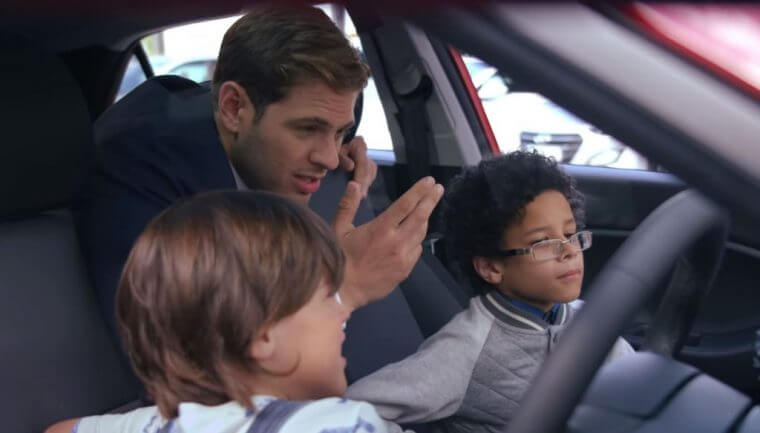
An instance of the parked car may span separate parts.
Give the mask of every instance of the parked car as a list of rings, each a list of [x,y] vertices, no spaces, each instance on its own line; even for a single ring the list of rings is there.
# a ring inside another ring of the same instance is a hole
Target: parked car
[[[430,172],[444,185],[463,168],[501,150],[461,75],[450,48],[479,57],[518,83],[531,82],[531,90],[599,127],[651,161],[666,168],[668,173],[562,164],[587,197],[586,227],[594,232],[594,247],[585,252],[585,307],[565,333],[530,390],[508,432],[689,431],[746,433],[760,431],[760,383],[755,362],[756,330],[760,328],[760,228],[760,146],[760,86],[751,79],[753,61],[740,55],[725,56],[706,40],[691,45],[676,20],[663,20],[662,6],[645,4],[480,2],[435,9],[426,1],[388,2],[368,8],[364,2],[347,0],[377,85],[377,98],[386,110],[394,151],[408,159],[378,162],[378,181],[368,200],[378,208],[401,195],[410,181]],[[112,104],[133,45],[147,33],[171,26],[238,12],[244,3],[208,3],[199,8],[165,0],[111,4],[90,3],[86,13],[64,13],[46,3],[28,2],[17,11],[7,6],[0,15],[2,55],[10,67],[0,69],[8,88],[1,102],[6,138],[0,146],[3,184],[0,212],[0,286],[4,295],[0,308],[0,413],[5,431],[36,433],[56,420],[132,407],[142,393],[108,334],[88,283],[71,217],[74,192],[99,161],[92,145],[91,122]],[[357,310],[348,323],[345,349],[351,381],[411,353],[450,316],[441,305],[460,305],[468,299],[445,256],[437,249],[417,265],[427,274],[410,280],[384,300]],[[692,19],[708,13],[711,31],[721,24],[726,42],[744,41],[724,34],[740,25],[745,36],[758,28],[758,9],[752,5],[681,5],[681,14]],[[535,146],[557,141],[555,135],[577,134],[584,138],[572,161],[589,142],[585,130],[560,127],[575,122],[539,99],[520,95],[536,119],[551,118],[525,130]],[[628,360],[597,370],[614,338],[621,332],[642,351]],[[399,122],[412,98],[404,98],[422,83],[433,87],[416,122]],[[730,232],[706,248],[700,231],[719,215],[730,215]],[[315,208],[332,209],[341,189],[330,192],[323,186],[326,196],[311,203]],[[670,287],[687,290],[701,287],[700,293],[669,292],[672,296],[656,296]],[[665,350],[647,340],[650,335],[666,336]],[[681,264],[672,285],[667,274],[675,261]],[[510,102],[502,102],[504,112],[520,115]],[[668,221],[667,231],[646,217]],[[654,293],[644,306],[642,293]],[[717,268],[715,279],[703,270]]]
[[[648,165],[647,161],[622,143],[564,109],[539,93],[511,89],[511,80],[503,75],[494,67],[473,56],[463,55],[463,60],[487,114],[500,148],[504,153],[516,150],[535,150],[545,155],[554,157],[558,162],[582,165],[588,165],[635,169],[646,169]]]

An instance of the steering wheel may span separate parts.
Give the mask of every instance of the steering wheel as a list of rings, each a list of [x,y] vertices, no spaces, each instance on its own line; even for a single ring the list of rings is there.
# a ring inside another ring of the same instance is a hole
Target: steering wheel
[[[520,409],[505,431],[509,433],[540,433],[564,431],[566,424],[618,336],[633,316],[646,302],[676,262],[676,267],[647,337],[645,348],[669,356],[676,354],[682,347],[720,266],[729,225],[727,214],[694,190],[686,190],[675,195],[656,208],[634,231],[613,256],[591,285],[591,295],[578,315],[568,326],[555,351],[548,357],[522,400]]]

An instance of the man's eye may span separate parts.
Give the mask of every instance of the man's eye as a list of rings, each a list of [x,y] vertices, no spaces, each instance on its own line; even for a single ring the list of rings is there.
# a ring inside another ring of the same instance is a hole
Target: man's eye
[[[538,239],[531,242],[531,245],[535,245],[536,244],[550,239],[548,237],[544,237],[539,239]]]
[[[317,128],[319,127],[311,125],[313,126],[303,126],[299,129],[305,132],[315,132],[319,129]]]

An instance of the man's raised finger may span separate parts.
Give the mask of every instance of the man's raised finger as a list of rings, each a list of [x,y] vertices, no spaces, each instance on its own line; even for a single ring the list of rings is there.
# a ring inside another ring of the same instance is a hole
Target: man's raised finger
[[[333,222],[333,229],[339,239],[349,231],[354,229],[353,222],[361,200],[361,193],[359,184],[354,181],[349,181],[345,191],[338,204],[336,213]]]
[[[376,219],[379,223],[393,226],[397,226],[410,215],[424,198],[434,193],[434,187],[435,183],[433,178],[428,176],[419,180],[407,191],[393,203],[382,213]]]
[[[356,137],[351,141],[348,156],[353,160],[355,165],[353,171],[353,179],[360,183],[362,190],[362,196],[365,197],[371,185],[375,178],[376,172],[373,168],[377,165],[367,156],[367,145],[362,137]]]
[[[424,239],[428,221],[433,211],[443,195],[444,188],[439,184],[435,184],[432,193],[425,196],[420,200],[418,204],[401,223],[399,227],[402,233],[406,233],[406,236],[417,238],[422,231],[422,239]]]

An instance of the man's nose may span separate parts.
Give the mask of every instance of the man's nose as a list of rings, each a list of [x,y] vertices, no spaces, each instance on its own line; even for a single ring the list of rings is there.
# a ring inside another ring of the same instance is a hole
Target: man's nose
[[[333,170],[337,168],[339,164],[339,158],[338,154],[340,147],[336,144],[334,140],[326,139],[322,140],[319,140],[314,146],[310,153],[310,162],[328,170]]]

